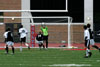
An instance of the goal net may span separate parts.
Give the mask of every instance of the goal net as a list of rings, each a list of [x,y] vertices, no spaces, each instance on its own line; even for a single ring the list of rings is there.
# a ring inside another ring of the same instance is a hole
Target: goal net
[[[28,30],[27,39],[26,39],[28,44],[32,47],[38,47],[38,44],[35,42],[37,42],[35,38],[38,33],[41,29],[41,24],[44,23],[48,28],[49,37],[48,38],[48,47],[66,47],[70,48],[75,47],[80,47],[83,42],[84,42],[83,37],[84,32],[83,31],[83,25],[85,24],[81,23],[74,23],[72,22],[72,18],[67,16],[46,16],[48,17],[44,16],[32,17],[31,13],[24,13],[20,16],[0,16],[0,20],[2,20],[2,22],[0,22],[0,27],[3,28],[3,32],[0,34],[4,35],[3,34],[8,27],[10,27],[12,32],[13,32],[14,37],[14,41],[17,43],[15,44],[20,43],[20,39],[18,35],[18,30],[21,24]],[[2,43],[4,39],[4,37],[1,37],[0,40]],[[18,47],[20,46],[15,46]],[[16,13],[15,11],[14,13]]]

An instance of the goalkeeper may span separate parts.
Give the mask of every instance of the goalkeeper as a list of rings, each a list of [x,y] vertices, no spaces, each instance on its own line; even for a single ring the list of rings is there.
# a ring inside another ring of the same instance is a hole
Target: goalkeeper
[[[41,30],[43,34],[43,41],[47,42],[46,43],[46,49],[48,49],[48,27],[46,25],[42,24],[41,26]]]

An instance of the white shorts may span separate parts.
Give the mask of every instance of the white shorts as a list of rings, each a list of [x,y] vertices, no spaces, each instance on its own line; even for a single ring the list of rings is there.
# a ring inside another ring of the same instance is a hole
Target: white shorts
[[[9,46],[13,46],[15,44],[11,41],[9,41],[5,43]]]
[[[43,41],[37,41],[38,44],[43,44]]]
[[[94,39],[90,39],[90,45],[94,45],[95,44]]]

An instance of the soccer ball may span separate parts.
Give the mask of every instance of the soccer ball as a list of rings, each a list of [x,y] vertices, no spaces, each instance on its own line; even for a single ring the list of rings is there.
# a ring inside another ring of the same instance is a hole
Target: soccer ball
[[[87,20],[90,21],[92,19],[89,17],[87,17]]]
[[[14,20],[14,17],[11,19]]]
[[[43,21],[41,25],[44,25],[45,23]]]

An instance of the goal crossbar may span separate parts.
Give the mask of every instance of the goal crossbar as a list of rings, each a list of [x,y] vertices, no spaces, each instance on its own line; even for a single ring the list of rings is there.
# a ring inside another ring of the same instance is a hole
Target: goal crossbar
[[[0,12],[68,12],[68,10],[0,10]]]
[[[8,16],[0,16],[0,18],[9,18],[7,19],[14,18],[22,19],[20,18],[25,19],[38,18],[71,18],[68,16],[53,16],[47,17],[49,16],[45,17],[22,17],[10,16],[12,17]]]

